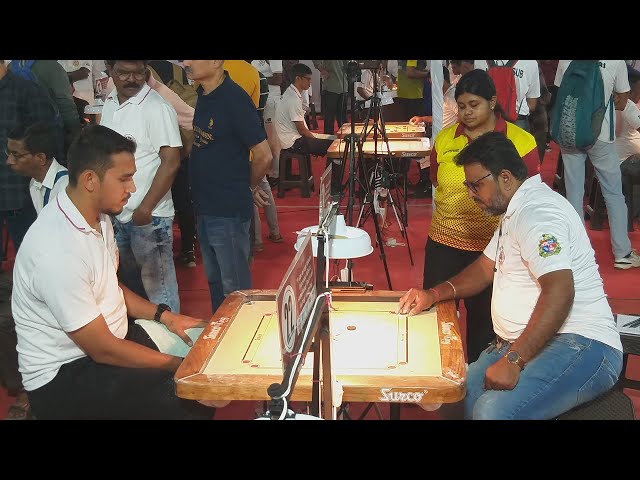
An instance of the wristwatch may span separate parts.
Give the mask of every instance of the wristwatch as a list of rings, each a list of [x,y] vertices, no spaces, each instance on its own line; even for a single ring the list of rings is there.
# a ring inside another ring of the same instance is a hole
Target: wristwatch
[[[514,364],[515,364],[519,367],[521,371],[523,370],[525,365],[525,362],[517,351],[510,350],[505,356],[508,362]]]
[[[167,311],[171,311],[171,309],[167,304],[162,303],[158,304],[156,312],[153,320],[160,323],[160,319],[163,312]]]

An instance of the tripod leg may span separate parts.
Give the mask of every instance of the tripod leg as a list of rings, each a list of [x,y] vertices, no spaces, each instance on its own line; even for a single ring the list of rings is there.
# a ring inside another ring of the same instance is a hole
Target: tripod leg
[[[388,267],[386,259],[382,237],[378,220],[377,215],[373,209],[373,217],[376,234],[378,245],[380,249],[380,256],[383,262],[384,267],[389,289],[389,290],[393,290],[392,286]],[[364,159],[362,155],[360,157],[361,166],[364,170]],[[366,189],[369,195],[371,190],[369,182],[367,182]],[[365,182],[367,179],[365,175]]]
[[[398,212],[396,208],[396,203],[394,199],[393,195],[391,191],[389,191],[389,201],[390,201],[401,231],[406,243],[410,260],[411,266],[414,266],[414,262],[413,260],[412,253],[409,240],[409,236],[404,225],[404,220],[402,217],[402,211],[400,211],[400,217],[398,216]]]

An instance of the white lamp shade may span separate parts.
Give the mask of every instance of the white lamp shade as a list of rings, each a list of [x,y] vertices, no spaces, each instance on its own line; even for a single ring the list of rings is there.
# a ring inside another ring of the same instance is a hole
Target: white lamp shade
[[[342,225],[344,226],[336,228],[336,233],[331,232],[331,235],[336,235],[339,237],[348,237],[346,238],[329,238],[328,254],[328,258],[341,259],[358,258],[371,254],[373,249],[369,235],[365,230]],[[306,227],[299,232],[295,245],[295,250],[298,251],[302,244],[308,232],[313,234],[312,241],[313,255],[317,258],[317,253],[318,243],[316,234],[318,230],[318,225]]]

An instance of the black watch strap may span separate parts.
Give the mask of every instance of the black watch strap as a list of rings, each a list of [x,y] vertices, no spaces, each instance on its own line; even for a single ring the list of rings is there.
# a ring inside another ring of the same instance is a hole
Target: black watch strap
[[[161,303],[162,304],[158,304],[156,312],[154,317],[154,321],[159,322],[161,317],[162,313],[166,311],[171,311],[171,309],[167,304]]]

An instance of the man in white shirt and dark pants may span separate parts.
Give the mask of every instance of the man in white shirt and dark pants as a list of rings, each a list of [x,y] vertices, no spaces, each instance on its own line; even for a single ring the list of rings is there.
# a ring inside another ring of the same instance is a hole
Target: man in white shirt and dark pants
[[[12,301],[12,310],[16,326],[19,367],[36,419],[211,419],[215,411],[194,401],[181,399],[175,395],[173,376],[183,359],[178,356],[162,353],[141,326],[129,321],[127,317],[153,319],[191,345],[186,329],[207,325],[205,321],[174,313],[139,296],[118,282],[117,273],[119,257],[110,215],[118,215],[136,189],[133,179],[136,168],[134,143],[112,130],[98,125],[89,125],[81,132],[69,149],[69,185],[43,210],[27,233],[16,257]]]

